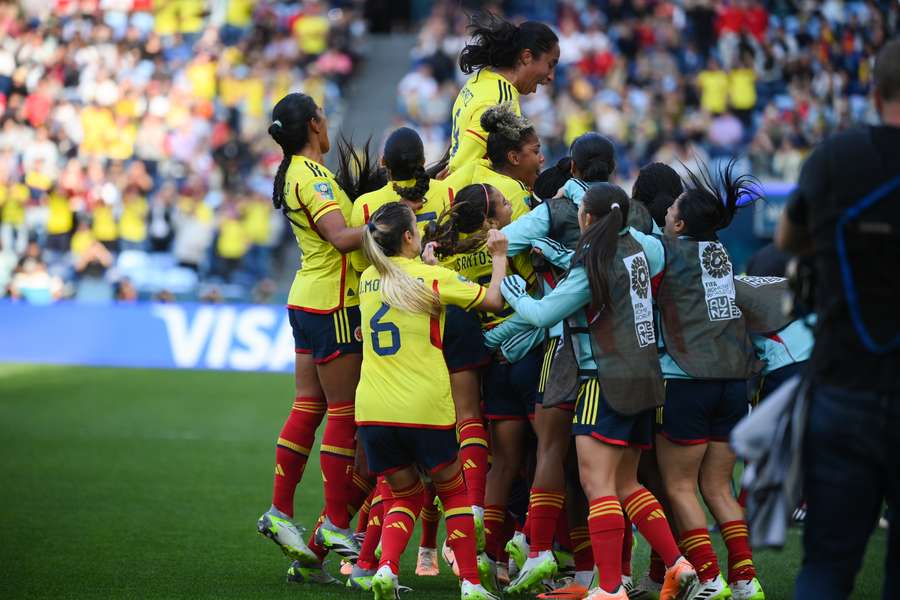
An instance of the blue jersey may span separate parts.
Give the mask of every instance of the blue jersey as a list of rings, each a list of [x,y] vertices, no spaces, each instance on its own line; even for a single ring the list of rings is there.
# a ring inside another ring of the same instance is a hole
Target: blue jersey
[[[766,336],[753,335],[752,339],[758,358],[765,363],[762,373],[765,375],[780,368],[808,360],[811,354],[815,341],[811,327],[815,324],[815,320],[808,325],[801,319],[797,319],[776,333]]]

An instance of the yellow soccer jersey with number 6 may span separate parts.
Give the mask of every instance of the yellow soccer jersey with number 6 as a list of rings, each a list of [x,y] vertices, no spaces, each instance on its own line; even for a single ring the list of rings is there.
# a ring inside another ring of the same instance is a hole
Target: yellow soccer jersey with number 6
[[[390,257],[391,261],[411,276],[418,279],[439,295],[442,307],[438,315],[408,312],[388,306],[382,299],[380,273],[372,266],[361,274],[359,289],[363,351],[362,368],[355,401],[355,416],[358,425],[386,425],[445,429],[454,427],[456,420],[455,409],[451,394],[449,375],[442,349],[445,314],[444,305],[452,304],[468,309],[480,303],[487,290],[444,267],[427,265],[416,259]]]
[[[470,77],[460,92],[452,108],[452,121],[450,159],[449,165],[450,171],[454,172],[469,162],[482,158],[485,154],[488,135],[481,126],[481,117],[485,110],[499,104],[511,103],[512,108],[517,115],[521,115],[518,90],[504,77],[492,71],[485,69]]]
[[[359,301],[356,295],[357,273],[350,267],[348,256],[342,254],[321,235],[316,224],[323,216],[335,211],[340,211],[347,222],[350,218],[352,205],[349,198],[336,182],[333,175],[326,167],[304,156],[296,155],[292,159],[286,175],[285,200],[292,228],[302,255],[302,263],[295,276],[289,295],[288,306],[309,312],[324,314],[332,313],[344,306],[357,306]]]

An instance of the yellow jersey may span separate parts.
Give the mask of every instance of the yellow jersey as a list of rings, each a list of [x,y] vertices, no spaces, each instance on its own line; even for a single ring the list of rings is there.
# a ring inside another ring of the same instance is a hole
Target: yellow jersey
[[[146,220],[149,209],[148,203],[144,197],[137,197],[124,201],[120,221],[120,234],[122,239],[133,242],[143,242],[147,236],[147,224]]]
[[[294,155],[288,168],[285,181],[285,201],[291,221],[291,228],[295,236],[302,255],[302,263],[295,276],[289,295],[288,306],[313,313],[329,314],[345,306],[358,306],[357,288],[358,274],[350,267],[348,257],[340,252],[320,234],[316,226],[319,219],[332,212],[340,211],[345,221],[349,221],[352,205],[349,198],[336,182],[332,173],[324,166],[302,155]]]
[[[51,193],[48,199],[48,210],[47,233],[52,235],[65,234],[71,231],[74,223],[73,216],[73,212],[68,198],[58,193]]]
[[[102,242],[111,242],[116,240],[119,236],[118,225],[111,207],[103,203],[96,206],[93,210],[92,216],[93,220],[92,227],[92,232],[96,239]]]
[[[217,252],[222,258],[229,259],[239,259],[243,257],[249,249],[250,241],[243,222],[239,219],[235,217],[228,217],[223,219],[220,225],[217,243]]]
[[[510,203],[512,210],[512,221],[530,212],[534,200],[531,191],[520,181],[491,169],[489,161],[482,159],[468,164],[444,180],[451,189],[454,195],[461,189],[471,184],[487,184],[499,190]],[[511,270],[524,278],[530,286],[536,279],[529,253],[523,253],[512,258],[509,263]],[[490,265],[487,272],[490,273]]]
[[[476,249],[469,252],[446,257],[441,261],[442,265],[456,272],[467,280],[483,285],[489,285],[493,268],[492,256],[484,243]],[[489,329],[498,325],[511,316],[515,312],[506,302],[500,312],[496,313],[477,311],[480,322],[483,329]],[[508,275],[518,271],[510,267],[506,268]]]
[[[452,173],[469,162],[484,157],[488,135],[481,126],[480,119],[485,110],[498,104],[511,103],[513,109],[517,115],[521,115],[518,90],[504,77],[488,69],[484,69],[471,76],[460,92],[452,108],[451,146],[449,168]]]
[[[402,200],[393,187],[395,183],[401,187],[411,187],[416,184],[414,180],[389,181],[383,188],[361,195],[353,204],[350,220],[350,227],[357,227],[368,223],[370,216],[379,208],[387,203]],[[415,214],[420,234],[424,234],[424,230],[428,223],[435,221],[445,208],[452,203],[452,193],[448,185],[442,181],[431,179],[422,206]],[[351,253],[351,263],[357,272],[362,272],[370,265],[361,250],[357,250]]]
[[[0,222],[10,225],[23,225],[25,221],[25,213],[24,206],[27,202],[29,197],[29,192],[28,187],[21,183],[16,183],[5,187],[0,184]]]
[[[386,425],[448,429],[455,426],[456,418],[448,371],[442,349],[445,315],[444,305],[453,304],[467,310],[480,303],[486,292],[484,288],[443,267],[426,265],[419,260],[392,256],[391,261],[411,276],[418,279],[439,295],[442,306],[439,315],[413,313],[390,307],[383,302],[380,288],[381,276],[374,267],[367,268],[361,276],[359,285],[363,356],[361,372],[355,400],[355,417],[358,425]]]

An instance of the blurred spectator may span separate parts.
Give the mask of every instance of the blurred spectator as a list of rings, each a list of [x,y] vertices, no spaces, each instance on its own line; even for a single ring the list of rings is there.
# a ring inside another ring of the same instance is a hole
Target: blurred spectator
[[[40,257],[27,256],[21,261],[14,274],[10,283],[9,290],[10,296],[15,299],[24,299],[33,304],[49,304],[61,298],[63,294],[63,281],[57,276],[51,275],[48,271],[46,265]]]
[[[270,107],[288,92],[301,89],[326,106],[332,127],[340,128],[342,89],[359,61],[354,49],[365,32],[358,2],[307,0],[183,0],[153,3],[148,0],[53,1],[22,3],[0,2],[0,249],[23,257],[30,238],[46,249],[47,270],[72,280],[59,290],[82,296],[86,280],[118,277],[120,253],[126,253],[123,266],[140,274],[126,285],[148,295],[172,281],[180,263],[198,274],[169,287],[181,296],[198,298],[198,286],[207,280],[244,273],[228,296],[249,299],[255,282],[270,275],[271,203],[255,199],[222,207],[222,198],[236,193],[251,179],[271,181],[279,154],[265,134]],[[40,264],[29,262],[30,276],[40,278]],[[112,269],[99,278],[99,265]]]

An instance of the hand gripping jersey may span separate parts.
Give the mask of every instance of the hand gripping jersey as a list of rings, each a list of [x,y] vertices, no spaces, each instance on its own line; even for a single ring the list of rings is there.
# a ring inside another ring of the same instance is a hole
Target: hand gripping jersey
[[[317,230],[316,223],[325,215],[335,211],[340,211],[345,220],[349,220],[352,206],[348,197],[336,182],[332,173],[324,166],[301,155],[294,155],[292,159],[285,178],[285,214],[288,218],[302,255],[302,263],[295,276],[289,295],[288,307],[325,315],[346,306],[358,306],[356,291],[358,275],[350,268],[348,257],[342,254]]]
[[[403,187],[411,187],[415,185],[415,180],[405,180],[403,181],[389,181],[384,187],[360,196],[353,204],[349,225],[355,227],[367,224],[372,214],[379,208],[387,203],[402,200],[393,188],[394,184]],[[440,215],[450,204],[452,200],[452,192],[445,182],[432,179],[429,183],[429,188],[425,195],[423,204],[415,213],[420,234],[424,234],[424,230],[427,224],[437,219]],[[357,272],[363,272],[369,265],[361,249],[351,252],[351,263]]]
[[[460,92],[452,108],[452,121],[450,159],[449,168],[452,173],[470,162],[484,157],[488,135],[481,126],[480,119],[485,110],[495,105],[509,103],[516,114],[521,115],[518,90],[504,77],[485,68],[470,77]]]
[[[660,312],[661,331],[665,349],[677,365],[691,378],[704,379],[745,379],[760,370],[742,313],[736,302],[736,293],[731,261],[723,245],[718,242],[693,240],[682,238],[675,239],[665,236],[662,239],[666,256],[666,272],[659,287],[657,302]]]
[[[442,349],[445,314],[443,305],[438,315],[412,313],[391,307],[382,300],[380,275],[374,267],[368,267],[361,276],[359,288],[363,349],[363,359],[360,379],[356,392],[356,420],[359,425],[387,425],[432,428],[453,428],[456,422],[455,409],[451,394],[449,376]],[[468,310],[480,303],[486,292],[484,288],[443,267],[427,265],[418,260],[391,256],[391,262],[438,293],[442,305],[453,304]]]

